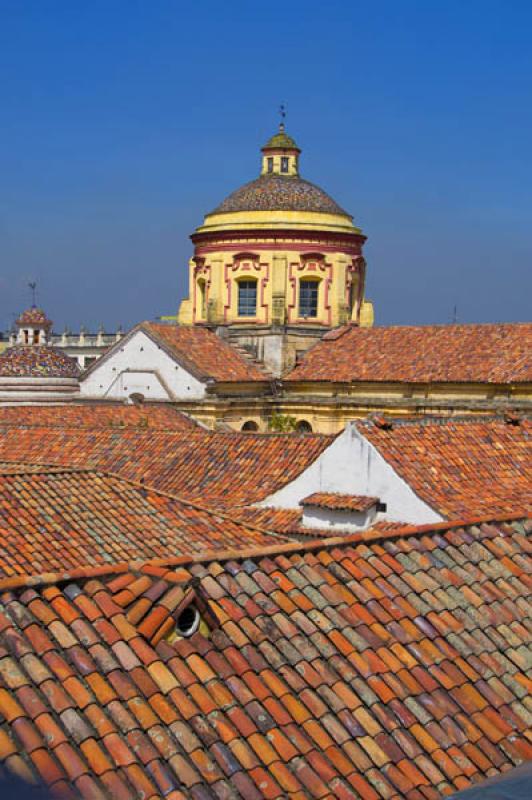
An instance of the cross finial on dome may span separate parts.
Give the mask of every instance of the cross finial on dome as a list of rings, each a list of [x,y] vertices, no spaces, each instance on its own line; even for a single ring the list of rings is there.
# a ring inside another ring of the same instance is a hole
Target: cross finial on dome
[[[279,111],[281,119],[279,126],[279,131],[284,134],[285,128],[284,121],[286,117],[286,104],[282,103],[279,108]]]
[[[31,292],[32,298],[32,308],[36,308],[36,294],[37,282],[35,281],[30,281],[29,283],[28,281],[28,286]]]

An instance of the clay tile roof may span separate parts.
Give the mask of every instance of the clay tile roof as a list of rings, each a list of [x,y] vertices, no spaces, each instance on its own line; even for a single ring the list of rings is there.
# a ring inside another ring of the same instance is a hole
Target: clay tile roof
[[[357,429],[381,454],[392,467],[425,502],[447,518],[494,513],[509,513],[513,510],[527,511],[532,507],[531,456],[531,421],[524,418],[517,424],[511,424],[501,417],[454,417],[404,420],[395,420],[392,427],[377,426],[370,420],[356,423]]]
[[[298,176],[286,176],[274,174],[266,174],[240,187],[230,194],[211,214],[221,214],[230,212],[279,210],[315,212],[346,216],[351,216],[342,208],[322,189],[316,185]]]
[[[0,406],[0,425],[63,428],[120,428],[124,427],[157,429],[162,430],[197,430],[199,427],[197,423],[168,403],[145,403],[139,406],[115,402],[99,402],[91,401],[87,402],[48,406]]]
[[[48,330],[52,327],[52,322],[41,308],[37,308],[36,306],[32,306],[23,312],[16,321],[16,325],[20,327],[29,326],[42,327]]]
[[[364,328],[349,326],[339,329],[338,335],[328,335],[306,353],[301,363],[288,374],[286,380],[303,381],[330,381],[349,382],[356,381],[399,382],[508,383],[532,381],[532,323],[510,324],[475,324],[428,326],[399,326]]]
[[[342,494],[338,493],[316,492],[306,497],[300,501],[300,505],[307,506],[319,507],[332,510],[337,510],[361,512],[366,511],[370,508],[378,503],[379,498],[373,497]]]
[[[434,800],[531,758],[529,696],[530,545],[525,522],[490,522],[372,535],[362,534],[305,545],[284,545],[210,557],[74,571],[69,575],[31,581],[0,581],[0,749],[3,767],[31,780],[44,780],[61,797],[191,800],[285,798]],[[203,624],[189,639],[174,639],[176,620],[191,606],[199,612]]]
[[[333,532],[330,528],[317,528],[303,525],[303,509],[289,509],[265,506],[247,506],[235,509],[236,516],[243,521],[269,531],[273,531],[299,541],[323,538],[330,538]],[[391,521],[383,519],[371,524],[371,531],[388,531],[404,529],[407,523]],[[337,535],[343,535],[340,531]]]
[[[84,467],[112,472],[133,480],[145,479],[146,484],[191,500],[210,505],[236,506],[260,501],[291,481],[311,464],[333,442],[333,437],[320,435],[294,436],[290,434],[214,433],[201,430],[187,432],[185,437],[181,431],[142,430],[130,427],[107,430],[28,428],[11,425],[2,426],[0,414],[0,460]]]
[[[263,146],[262,151],[282,149],[297,149],[300,153],[300,150],[293,138],[286,133],[283,127],[269,139],[267,143]]]
[[[114,476],[86,470],[77,471],[56,467],[14,466],[0,467],[0,576],[68,571],[82,564],[89,566],[116,562],[183,555],[210,549],[272,544],[285,538],[256,529],[252,525],[233,520],[223,514],[144,487]]]
[[[6,349],[0,356],[0,377],[62,378],[77,378],[80,374],[80,370],[75,359],[71,358],[59,348],[50,346],[28,345],[15,345]]]
[[[210,379],[222,382],[247,381],[269,381],[269,377],[254,364],[248,361],[231,346],[209,329],[201,327],[149,322],[145,322],[139,326],[169,350],[173,356],[199,378]]]

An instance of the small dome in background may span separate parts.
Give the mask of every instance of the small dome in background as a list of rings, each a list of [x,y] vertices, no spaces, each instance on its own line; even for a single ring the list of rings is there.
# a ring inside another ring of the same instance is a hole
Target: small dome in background
[[[0,355],[0,405],[23,403],[37,404],[49,402],[63,402],[74,398],[79,392],[79,379],[81,371],[76,360],[67,355],[62,349],[52,346],[51,341],[52,323],[43,310],[34,305],[19,316],[15,324],[17,329],[16,338],[13,336],[11,345]]]
[[[8,348],[0,357],[0,377],[59,378],[63,377],[70,378],[77,378],[80,374],[80,370],[76,360],[65,354],[61,349],[46,345],[21,345],[17,344]]]

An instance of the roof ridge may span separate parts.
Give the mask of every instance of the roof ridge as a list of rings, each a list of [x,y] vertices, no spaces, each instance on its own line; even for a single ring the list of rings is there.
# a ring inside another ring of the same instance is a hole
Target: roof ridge
[[[242,527],[247,528],[261,532],[283,540],[287,537],[281,533],[257,526],[252,523],[248,524],[245,520],[233,516],[217,507],[211,507],[203,505],[180,496],[134,480],[116,473],[105,470],[86,470],[93,471],[99,474],[111,477],[127,483],[141,490],[153,493],[181,503],[194,509],[212,514],[229,521]]]
[[[288,540],[287,536],[279,532],[258,526],[239,517],[235,517],[229,513],[216,507],[206,506],[183,497],[134,480],[112,471],[89,467],[65,467],[60,465],[56,468],[52,465],[43,465],[44,469],[36,471],[31,469],[31,464],[27,465],[28,469],[4,472],[0,463],[0,477],[8,477],[14,475],[31,475],[48,473],[53,475],[69,473],[89,473],[99,476],[108,477],[120,482],[126,483],[143,492],[150,493],[175,501],[193,509],[217,516],[241,527],[270,535],[283,541]]]
[[[48,464],[30,463],[27,462],[22,464],[15,462],[11,462],[17,465],[12,469],[6,470],[3,465],[11,463],[3,460],[0,464],[0,477],[7,477],[15,475],[22,475],[26,474],[31,475],[42,474],[47,473],[52,474],[75,473],[99,472],[92,467],[80,467]],[[16,468],[20,466],[20,469]]]
[[[405,427],[416,425],[425,427],[432,424],[439,425],[454,423],[464,424],[469,423],[504,422],[509,410],[505,409],[499,413],[474,415],[470,414],[450,415],[433,415],[435,416],[426,415],[422,417],[403,417],[387,416],[386,419],[391,423],[390,428]],[[367,418],[353,421],[356,426],[370,427],[368,426],[380,427],[376,424],[375,417],[382,417],[387,415],[379,414],[371,414]],[[520,419],[525,420],[532,418],[532,415],[525,410],[520,410],[519,415]]]
[[[277,546],[269,545],[244,549],[240,551],[230,550],[205,551],[202,553],[166,558],[158,558],[85,568],[82,567],[62,573],[49,572],[31,576],[21,576],[0,579],[0,592],[23,588],[54,584],[109,575],[118,575],[128,572],[141,573],[144,568],[155,566],[164,566],[173,567],[207,563],[240,560],[271,555],[314,551],[355,544],[364,544],[398,538],[422,536],[426,534],[483,524],[513,522],[530,519],[527,512],[517,512],[511,515],[471,517],[426,524],[417,526],[411,525],[389,530],[378,530],[370,529],[345,536],[338,536],[306,542],[289,542]]]
[[[422,329],[437,328],[448,329],[482,327],[505,327],[528,326],[532,327],[532,322],[528,321],[508,321],[506,322],[475,322],[453,323],[438,323],[410,324],[375,325],[370,328],[361,326],[353,325],[351,327],[367,331],[398,329]]]

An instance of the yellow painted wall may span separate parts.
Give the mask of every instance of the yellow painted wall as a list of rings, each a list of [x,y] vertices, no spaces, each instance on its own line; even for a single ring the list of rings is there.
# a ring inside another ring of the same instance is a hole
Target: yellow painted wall
[[[255,421],[260,432],[268,431],[268,421],[273,413],[294,417],[297,422],[307,421],[314,432],[327,434],[340,432],[350,420],[376,413],[397,417],[476,414],[483,415],[503,412],[507,409],[529,412],[532,404],[532,385],[449,384],[419,385],[376,384],[372,385],[356,384],[343,391],[338,385],[327,383],[322,385],[300,384],[285,388],[283,397],[223,395],[223,388],[219,387],[220,394],[200,401],[178,403],[179,408],[213,429],[220,425],[239,431],[247,421]]]
[[[189,296],[180,306],[178,317],[180,324],[196,324],[204,322],[219,324],[318,324],[332,328],[350,320],[357,321],[363,308],[364,325],[372,325],[372,307],[363,303],[365,266],[361,253],[361,233],[347,215],[281,211],[242,212],[208,215],[195,235],[196,253],[189,263]],[[318,314],[303,320],[299,313],[300,280],[315,280],[318,284]],[[238,283],[244,280],[257,280],[257,303],[255,316],[238,316]],[[283,250],[283,238],[264,236],[263,232],[278,228],[287,229],[286,250]],[[230,233],[246,228],[250,237],[232,239]],[[343,234],[337,250],[331,244],[337,241],[331,234]]]

